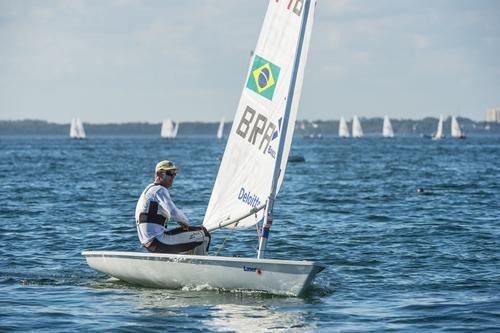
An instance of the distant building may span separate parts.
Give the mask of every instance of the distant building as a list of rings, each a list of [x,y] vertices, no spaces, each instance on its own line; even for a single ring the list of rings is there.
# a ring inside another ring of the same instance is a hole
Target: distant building
[[[486,117],[486,121],[489,122],[495,122],[500,123],[500,107],[497,107],[487,110]]]

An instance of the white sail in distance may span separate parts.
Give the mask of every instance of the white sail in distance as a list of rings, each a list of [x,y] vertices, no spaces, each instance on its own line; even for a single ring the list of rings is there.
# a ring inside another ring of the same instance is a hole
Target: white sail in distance
[[[83,124],[79,118],[73,118],[71,122],[70,129],[70,138],[77,139],[82,139],[86,138],[86,133],[84,129]]]
[[[451,127],[451,136],[454,138],[460,138],[464,137],[457,119],[455,116],[452,116]]]
[[[176,138],[177,137],[178,129],[179,131],[180,121],[179,121],[177,122],[176,122],[173,133],[172,138]]]
[[[225,121],[224,117],[223,117],[220,122],[219,125],[217,132],[216,138],[217,137],[218,139],[222,139],[223,137],[224,125],[224,121]]]
[[[226,221],[239,218],[246,215],[253,209],[264,205],[270,195],[273,183],[275,166],[280,169],[279,176],[276,180],[276,194],[283,179],[294,130],[308,50],[316,1],[303,0],[289,1],[270,0],[260,35],[249,68],[228,140],[204,219],[203,225],[209,229]],[[260,211],[239,221],[237,227],[249,227],[261,220],[264,213]],[[306,13],[307,17],[302,40],[300,40],[303,18]],[[299,59],[294,80],[292,80],[296,55]],[[290,98],[289,114],[285,114],[287,102]],[[283,150],[279,153],[280,140],[283,140]]]
[[[79,135],[80,138],[82,139],[86,138],[86,132],[85,132],[83,124],[79,117],[78,119],[77,117],[77,128]]]
[[[348,126],[346,121],[344,117],[342,115],[339,122],[338,136],[342,138],[346,138],[350,137],[350,134]]]
[[[357,115],[354,115],[352,125],[352,137],[355,138],[359,138],[363,137],[363,132],[360,121]]]
[[[174,127],[173,123],[170,118],[166,118],[168,119],[163,120],[161,130],[161,137],[164,138],[173,138],[174,136]]]
[[[444,138],[443,127],[444,117],[445,116],[441,115],[440,116],[436,132],[433,136],[432,138],[435,140],[438,140]]]
[[[394,137],[394,134],[391,122],[387,114],[384,116],[383,127],[383,137],[391,138]]]
[[[69,132],[70,138],[78,138],[78,135],[76,127],[76,118],[73,118],[71,121],[70,130],[70,134]]]

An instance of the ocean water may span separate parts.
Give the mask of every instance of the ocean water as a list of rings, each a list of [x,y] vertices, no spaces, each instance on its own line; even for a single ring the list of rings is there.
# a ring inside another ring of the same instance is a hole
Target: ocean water
[[[167,290],[142,288],[111,280],[89,268],[81,254],[82,250],[95,249],[140,251],[133,218],[136,201],[142,190],[152,180],[154,164],[161,159],[174,160],[181,170],[170,193],[194,224],[201,223],[225,144],[211,138],[180,138],[172,142],[150,137],[92,137],[83,141],[73,141],[64,137],[0,137],[0,332],[267,332],[278,331],[315,332],[426,331],[431,332],[500,331],[500,137],[472,137],[465,140],[448,139],[436,141],[413,137],[389,139],[376,138],[350,139],[326,138],[319,140],[295,139],[292,154],[305,156],[306,162],[290,164],[275,207],[275,217],[268,246],[268,257],[316,260],[327,265],[302,298],[277,296],[263,293],[215,290]],[[225,255],[255,256],[257,242],[256,231],[214,232],[212,251]],[[424,187],[424,193],[416,193],[416,187]]]

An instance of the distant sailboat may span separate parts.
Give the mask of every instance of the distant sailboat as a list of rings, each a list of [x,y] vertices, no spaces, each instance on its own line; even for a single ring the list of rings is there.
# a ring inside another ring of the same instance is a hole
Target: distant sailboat
[[[455,116],[452,116],[451,127],[451,135],[453,138],[464,139],[465,137],[461,129],[457,119]]]
[[[357,115],[354,115],[353,119],[352,128],[352,134],[353,138],[359,138],[363,137],[363,132],[360,121]]]
[[[219,125],[217,133],[217,139],[222,139],[223,137],[224,125],[224,121],[225,121],[224,117],[223,117],[220,122]]]
[[[180,121],[175,123],[175,127],[173,132],[173,136],[171,137],[176,138],[177,136],[178,130],[180,125]]]
[[[432,137],[433,140],[439,140],[444,138],[445,136],[443,132],[443,125],[444,119],[443,115],[440,115],[440,120],[439,118],[438,126],[436,132]]]
[[[390,138],[394,137],[394,134],[391,122],[388,116],[389,115],[385,115],[383,125],[383,137]]]
[[[340,119],[339,125],[338,136],[342,138],[346,138],[350,137],[350,134],[347,123],[344,117],[342,116]]]
[[[164,138],[175,138],[174,127],[173,123],[170,118],[168,118],[163,121],[161,129],[161,137]]]
[[[86,133],[84,129],[83,124],[79,118],[73,118],[71,122],[70,131],[70,138],[77,139],[85,139],[86,137]]]

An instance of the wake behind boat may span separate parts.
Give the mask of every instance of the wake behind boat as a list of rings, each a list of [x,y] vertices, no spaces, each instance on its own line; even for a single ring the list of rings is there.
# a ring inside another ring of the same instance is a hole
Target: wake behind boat
[[[230,257],[105,251],[86,251],[82,252],[91,268],[130,283],[152,287],[171,288],[208,286],[215,288],[256,290],[279,294],[300,296],[310,284],[316,274],[325,268],[320,264],[308,261],[265,259],[266,246],[273,220],[274,202],[283,180],[291,145],[307,56],[316,2],[311,0],[279,1],[270,0],[258,42],[252,57],[246,80],[205,216],[203,226],[210,232],[223,228],[245,229],[261,223],[259,234],[259,246],[257,258],[234,258]]]

